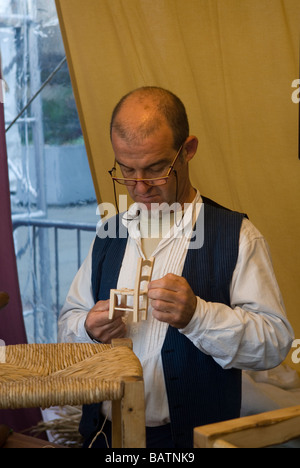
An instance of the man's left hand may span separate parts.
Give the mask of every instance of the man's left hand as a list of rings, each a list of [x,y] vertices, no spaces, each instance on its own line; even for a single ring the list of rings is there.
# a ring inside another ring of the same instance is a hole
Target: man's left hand
[[[195,311],[197,303],[197,299],[185,278],[172,274],[167,274],[166,276],[158,280],[151,281],[148,286],[148,296],[151,301],[153,309],[153,315],[157,320],[168,323],[172,326],[179,329],[186,327],[190,321]]]

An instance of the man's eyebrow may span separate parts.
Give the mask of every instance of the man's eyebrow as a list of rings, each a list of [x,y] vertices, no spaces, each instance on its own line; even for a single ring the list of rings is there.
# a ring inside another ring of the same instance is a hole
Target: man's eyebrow
[[[145,170],[152,169],[156,166],[160,166],[164,167],[172,163],[167,159],[162,159],[162,160],[155,162],[144,168],[143,169]],[[118,161],[115,162],[120,166],[126,169],[135,169],[134,167],[130,167]]]

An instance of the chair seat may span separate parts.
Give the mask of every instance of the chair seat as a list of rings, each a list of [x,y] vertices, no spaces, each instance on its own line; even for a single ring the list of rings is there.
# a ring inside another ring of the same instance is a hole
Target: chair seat
[[[140,362],[133,352],[131,340],[112,340],[112,345],[84,343],[30,344],[7,346],[5,350],[5,361],[0,364],[0,409],[10,409],[61,406],[68,405],[75,406],[96,403],[107,400],[112,400],[112,441],[113,448],[145,448],[145,415],[143,369]]]

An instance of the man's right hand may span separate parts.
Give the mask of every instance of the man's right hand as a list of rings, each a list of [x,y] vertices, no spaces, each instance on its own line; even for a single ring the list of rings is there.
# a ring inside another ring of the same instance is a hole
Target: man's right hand
[[[109,319],[109,300],[104,301],[98,301],[95,305],[89,312],[86,319],[85,323],[85,327],[88,334],[91,338],[105,344],[110,344],[112,339],[117,338],[124,338],[126,334],[126,325],[123,320],[124,313],[121,311],[115,311],[115,315],[113,319]]]

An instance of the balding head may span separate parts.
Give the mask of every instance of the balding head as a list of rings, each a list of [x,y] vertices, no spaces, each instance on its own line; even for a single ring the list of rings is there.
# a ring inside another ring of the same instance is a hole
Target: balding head
[[[163,125],[168,125],[172,132],[174,143],[174,149],[178,149],[189,136],[189,127],[188,120],[184,106],[177,96],[170,92],[161,88],[153,87],[144,87],[136,90],[128,94],[122,98],[114,109],[111,121],[111,138],[114,132],[120,137],[129,143],[138,141],[142,141],[160,129]]]

